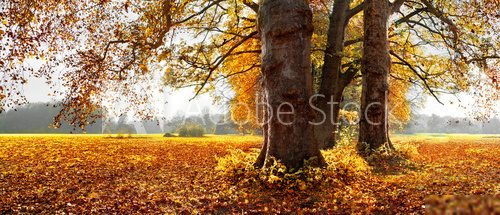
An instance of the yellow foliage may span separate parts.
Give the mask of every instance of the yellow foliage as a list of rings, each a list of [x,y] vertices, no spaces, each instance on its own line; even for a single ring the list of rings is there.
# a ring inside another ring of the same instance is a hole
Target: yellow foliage
[[[340,110],[339,114],[339,118],[347,121],[348,123],[353,124],[358,121],[359,113],[355,111]]]
[[[388,98],[389,104],[388,103],[389,117],[390,115],[389,121],[390,125],[394,125],[398,128],[402,128],[406,123],[410,121],[411,117],[411,111],[410,102],[407,98],[408,93],[411,86],[411,83],[404,81],[394,79],[390,79],[389,86],[389,94]]]
[[[335,170],[339,171],[339,170],[347,173],[353,176],[366,173],[372,169],[365,160],[358,154],[353,144],[349,146],[344,146],[325,151],[322,152],[329,167]]]
[[[97,213],[127,213],[131,211],[146,213],[215,213],[221,210],[231,213],[241,213],[241,210],[259,213],[266,211],[273,213],[291,213],[299,211],[306,213],[336,212],[397,214],[423,213],[424,199],[431,195],[494,195],[498,188],[496,174],[490,174],[499,168],[498,139],[479,136],[448,136],[439,138],[427,136],[398,136],[393,138],[397,149],[411,161],[414,166],[398,166],[394,169],[391,157],[383,154],[370,158],[382,161],[385,166],[372,164],[357,154],[353,144],[322,152],[329,165],[325,169],[307,167],[295,173],[287,173],[283,165],[275,161],[266,169],[254,169],[253,165],[263,137],[253,136],[209,136],[202,138],[164,138],[159,135],[138,135],[131,138],[116,138],[103,135],[0,135],[0,190],[5,191],[0,199],[0,213],[15,212],[24,213],[62,212],[81,213],[93,210]],[[41,207],[40,201],[49,203]]]

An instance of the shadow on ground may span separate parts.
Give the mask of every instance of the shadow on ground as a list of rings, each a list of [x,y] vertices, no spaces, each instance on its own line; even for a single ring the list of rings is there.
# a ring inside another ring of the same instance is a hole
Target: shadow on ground
[[[378,153],[378,152],[364,158],[373,169],[373,173],[379,175],[399,175],[414,171],[419,171],[423,167],[415,163],[407,156],[399,152],[395,151],[396,152],[390,152]]]

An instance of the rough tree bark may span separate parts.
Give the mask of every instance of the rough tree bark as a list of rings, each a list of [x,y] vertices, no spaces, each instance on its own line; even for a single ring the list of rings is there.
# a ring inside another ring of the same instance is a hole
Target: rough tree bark
[[[340,108],[340,104],[345,87],[350,83],[342,79],[349,78],[342,75],[342,54],[344,46],[344,40],[345,30],[347,22],[349,10],[350,0],[335,0],[329,20],[329,28],[327,38],[327,44],[324,57],[324,64],[322,68],[321,85],[319,91],[319,96],[316,101],[316,106],[325,114],[318,114],[317,117],[316,122],[323,122],[315,126],[315,137],[319,147],[324,149],[331,148],[335,145],[335,131],[337,130],[337,126]]]
[[[268,124],[265,120],[269,119],[269,115],[268,107],[263,105],[267,104],[267,100],[264,94],[265,84],[262,80],[261,85],[261,90],[259,90],[258,95],[258,100],[260,104],[257,104],[257,112],[259,115],[262,114],[262,118],[258,117],[260,118],[256,119],[262,122],[263,136],[264,138],[262,147],[259,156],[258,155],[257,160],[254,164],[254,167],[259,168],[264,166],[268,149],[268,134],[269,128]]]
[[[364,146],[368,146],[371,151],[377,149],[387,142],[387,122],[386,118],[387,106],[388,82],[388,75],[391,68],[391,64],[387,31],[387,24],[391,9],[390,2],[386,0],[366,0],[364,11],[364,39],[362,65],[362,82],[361,117],[358,143],[362,152],[367,151]]]
[[[312,94],[312,80],[310,52],[313,27],[312,22],[312,13],[306,0],[262,0],[259,6],[258,21],[262,44],[262,64],[261,68],[264,85],[264,94],[271,110],[267,114],[270,120],[264,133],[267,142],[267,150],[260,153],[265,153],[265,163],[274,158],[282,162],[291,172],[303,166],[305,160],[310,160],[312,165],[321,166],[326,165],[314,138],[314,129],[310,122],[313,117],[313,113],[308,103],[309,99]],[[292,114],[282,114],[288,112]]]

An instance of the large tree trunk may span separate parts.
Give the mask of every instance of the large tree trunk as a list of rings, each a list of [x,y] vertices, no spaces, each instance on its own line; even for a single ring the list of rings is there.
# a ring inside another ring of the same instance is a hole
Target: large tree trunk
[[[324,64],[322,68],[321,86],[319,92],[320,97],[317,97],[316,105],[325,114],[318,114],[316,122],[324,122],[315,126],[315,137],[318,144],[323,149],[335,147],[335,134],[337,127],[341,100],[345,88],[351,81],[353,76],[342,74],[342,54],[344,46],[345,31],[348,18],[350,0],[335,0],[329,20],[329,28],[327,38],[327,45],[324,57]]]
[[[269,117],[269,112],[268,107],[264,105],[268,103],[266,97],[265,97],[263,89],[265,89],[265,83],[261,81],[261,89],[258,93],[259,104],[257,104],[257,110],[256,110],[260,117],[262,113],[262,118],[259,117],[257,120],[262,123],[263,135],[264,138],[263,143],[260,154],[257,158],[257,160],[254,164],[254,167],[259,168],[264,166],[266,160],[266,156],[268,151],[268,135],[269,127],[267,122],[265,121],[270,118]]]
[[[271,110],[268,114],[269,120],[267,127],[267,132],[264,132],[267,143],[267,151],[265,152],[266,162],[274,158],[281,162],[291,171],[296,170],[304,165],[304,161],[309,160],[312,165],[320,166],[326,165],[314,138],[314,129],[310,123],[313,114],[308,102],[312,92],[312,78],[310,54],[312,30],[312,13],[306,0],[263,0],[260,4],[258,20],[262,44],[262,65],[261,69],[265,88],[264,93]],[[292,114],[282,114],[288,111]]]
[[[326,149],[333,148],[336,144],[336,140],[335,133],[337,129],[338,125],[340,109],[340,104],[342,100],[342,95],[345,88],[331,86],[337,90],[329,96],[324,98],[322,97],[318,97],[318,108],[326,114],[321,114],[317,115],[316,122],[321,123],[315,126],[315,138],[318,144],[321,149]]]
[[[388,76],[391,66],[391,61],[389,53],[389,46],[387,32],[387,25],[391,7],[389,1],[385,0],[366,0],[364,12],[364,43],[362,65],[362,71],[363,77],[362,84],[363,88],[361,102],[361,117],[359,135],[359,146],[368,146],[371,151],[377,149],[387,142],[387,104],[388,82]],[[366,147],[361,147],[360,150],[366,151]]]

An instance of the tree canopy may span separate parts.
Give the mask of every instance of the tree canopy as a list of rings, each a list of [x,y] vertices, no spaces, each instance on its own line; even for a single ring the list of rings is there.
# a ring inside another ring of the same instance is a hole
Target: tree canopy
[[[144,118],[150,118],[155,114],[150,106],[153,93],[152,80],[163,77],[163,83],[176,87],[195,86],[197,94],[213,90],[218,87],[230,87],[235,93],[233,100],[233,114],[236,118],[248,115],[254,116],[254,110],[247,110],[237,103],[254,105],[260,78],[260,43],[256,25],[256,15],[258,4],[249,0],[192,0],[142,1],[138,0],[116,1],[103,0],[69,1],[43,1],[11,0],[1,4],[0,38],[2,42],[0,66],[1,77],[0,100],[6,108],[26,103],[20,89],[30,75],[46,78],[53,86],[54,96],[63,99],[62,111],[56,116],[56,122],[67,121],[77,126],[85,127],[103,114],[96,111],[101,107],[119,103],[132,104],[119,106],[122,113],[132,110]],[[409,117],[409,106],[405,94],[411,86],[420,86],[427,93],[439,99],[439,93],[455,93],[471,89],[477,96],[479,104],[486,109],[491,108],[498,97],[499,39],[499,25],[498,2],[487,0],[469,2],[432,0],[404,1],[397,0],[390,21],[389,33],[393,66],[390,76],[391,87],[404,90],[392,90],[390,103],[399,108],[394,115],[403,121]],[[334,0],[316,0],[309,3],[313,10],[314,27],[312,57],[315,70],[316,90],[321,84],[321,71],[324,61],[329,19],[333,12]],[[342,56],[343,72],[359,70],[362,42],[361,37],[363,0],[350,1],[350,6]],[[29,62],[37,62],[41,66],[33,68]]]

